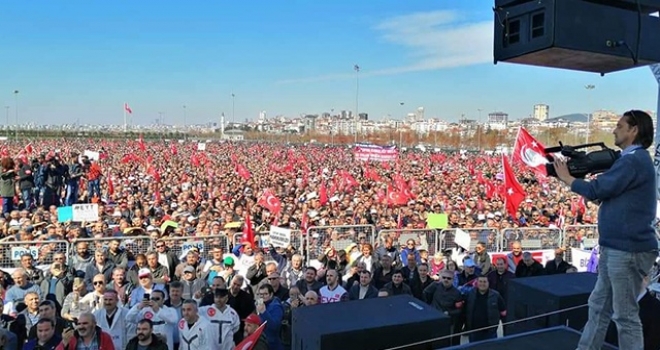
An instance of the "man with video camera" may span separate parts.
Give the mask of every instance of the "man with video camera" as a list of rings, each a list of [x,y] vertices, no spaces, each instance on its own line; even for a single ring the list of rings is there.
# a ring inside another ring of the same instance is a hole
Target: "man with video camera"
[[[643,111],[632,110],[625,113],[619,120],[613,132],[616,146],[622,149],[621,155],[608,170],[591,180],[577,179],[570,174],[565,160],[555,159],[554,164],[558,178],[571,187],[572,191],[582,196],[587,200],[600,202],[598,222],[600,253],[598,279],[589,299],[589,317],[578,346],[578,350],[601,349],[610,320],[614,321],[618,330],[620,349],[643,349],[643,336],[637,300],[643,280],[649,272],[658,255],[658,243],[653,225],[656,215],[656,176],[653,162],[647,150],[652,145],[654,128],[651,117]]]

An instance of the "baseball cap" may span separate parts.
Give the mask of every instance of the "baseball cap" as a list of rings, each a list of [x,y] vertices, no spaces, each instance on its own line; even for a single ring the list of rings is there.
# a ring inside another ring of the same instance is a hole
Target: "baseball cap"
[[[214,291],[214,296],[216,296],[223,297],[228,295],[229,293],[228,289],[224,288],[216,288]]]
[[[467,259],[463,262],[463,266],[466,267],[474,267],[476,266],[473,260],[471,259]]]
[[[234,266],[234,262],[235,263],[233,258],[229,256],[228,256],[223,259],[224,266]]]
[[[139,278],[151,276],[151,271],[149,269],[143,268],[138,271],[138,276]]]
[[[251,314],[245,318],[243,322],[248,323],[256,325],[261,325],[261,320],[259,316],[255,314]]]
[[[184,273],[188,272],[193,273],[195,272],[195,268],[191,266],[186,266],[183,270]]]

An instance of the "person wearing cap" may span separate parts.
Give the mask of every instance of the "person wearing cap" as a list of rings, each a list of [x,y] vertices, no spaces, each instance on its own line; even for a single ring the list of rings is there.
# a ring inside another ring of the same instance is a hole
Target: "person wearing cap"
[[[458,276],[458,286],[461,287],[465,286],[472,282],[476,279],[478,275],[477,266],[471,258],[468,257],[463,260],[463,270]]]
[[[262,323],[260,317],[255,314],[251,314],[244,319],[245,326],[244,333],[244,337],[246,338],[254,334],[258,330]],[[269,346],[267,338],[265,333],[261,332],[256,342],[251,349],[254,350],[269,350]]]
[[[214,301],[213,305],[205,306],[199,308],[199,314],[212,324],[209,330],[211,333],[212,344],[210,350],[230,350],[234,349],[234,334],[239,331],[240,325],[240,319],[237,312],[227,304],[229,297],[229,290],[225,288],[216,288],[214,291]]]
[[[129,307],[133,307],[142,301],[145,294],[153,294],[154,291],[159,290],[165,292],[165,286],[161,284],[155,284],[151,272],[148,268],[141,268],[138,272],[139,286],[137,286],[133,289],[129,298]]]
[[[539,276],[544,275],[545,271],[542,264],[535,260],[530,252],[524,252],[522,261],[517,266],[515,274],[517,278]]]
[[[183,270],[183,275],[181,281],[183,285],[183,289],[182,296],[183,299],[189,299],[199,292],[201,292],[207,285],[205,280],[197,278],[196,269],[192,266],[188,265]]]

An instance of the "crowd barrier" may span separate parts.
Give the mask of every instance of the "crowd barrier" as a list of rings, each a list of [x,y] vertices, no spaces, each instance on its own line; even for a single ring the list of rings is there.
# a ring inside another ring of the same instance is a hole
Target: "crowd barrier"
[[[70,250],[70,256],[76,254],[77,245],[80,243],[86,243],[88,246],[88,251],[93,256],[95,251],[100,249],[102,250],[107,249],[111,241],[118,241],[121,249],[124,249],[128,254],[130,260],[138,254],[145,254],[154,248],[154,243],[151,237],[147,236],[125,236],[123,237],[114,237],[88,238],[76,239],[71,242],[72,246]]]
[[[302,252],[304,248],[304,241],[302,231],[298,230],[290,230],[289,244],[298,252]],[[267,247],[271,245],[270,233],[270,229],[255,232],[255,239],[259,239],[259,246],[263,247]],[[233,247],[240,245],[243,239],[243,233],[237,233],[233,235],[232,243]],[[269,255],[265,255],[266,260],[273,260]]]
[[[46,241],[42,240],[28,241],[5,240],[0,242],[0,268],[4,270],[9,269],[17,268],[21,266],[21,256],[27,253],[31,254],[34,260],[34,265],[50,265],[53,261],[53,256],[57,253],[65,254],[69,256],[71,249],[69,242],[62,240],[54,240]]]
[[[346,248],[352,244],[369,243],[373,246],[376,242],[376,228],[372,225],[345,225],[343,226],[313,226],[308,228],[306,234],[306,261],[316,260],[320,254],[324,253],[325,249],[331,247],[338,251]]]
[[[499,229],[490,227],[483,227],[479,228],[464,228],[460,230],[470,235],[470,244],[469,251],[474,251],[476,244],[480,241],[486,242],[486,248],[488,252],[496,252],[500,251],[501,245],[501,237]],[[445,250],[457,248],[455,241],[456,233],[458,229],[445,229],[440,232],[439,240],[441,250]]]
[[[438,230],[432,229],[385,229],[378,232],[378,240],[375,244],[379,246],[383,244],[385,238],[389,236],[394,240],[394,244],[402,247],[406,245],[406,241],[410,239],[414,240],[418,250],[427,250],[431,256],[440,250],[439,243],[439,234]]]
[[[212,259],[211,251],[213,247],[220,247],[223,251],[223,253],[229,253],[231,248],[229,238],[225,235],[213,235],[211,236],[196,236],[188,237],[184,236],[180,237],[165,237],[159,240],[164,241],[169,250],[175,253],[180,258],[190,249],[194,247],[198,249],[202,258],[205,259]]]
[[[562,247],[563,231],[558,228],[540,228],[533,227],[529,228],[512,228],[501,230],[501,249],[507,251],[511,249],[511,244],[515,241],[520,241],[523,250],[537,250],[554,249]]]

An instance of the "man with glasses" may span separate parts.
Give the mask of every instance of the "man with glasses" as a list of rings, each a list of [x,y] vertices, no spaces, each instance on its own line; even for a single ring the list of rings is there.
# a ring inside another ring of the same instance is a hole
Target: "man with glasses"
[[[58,334],[62,334],[67,326],[67,322],[63,319],[57,316],[55,303],[49,300],[45,300],[39,304],[38,312],[39,320],[47,319],[52,321],[55,326],[55,332]],[[28,340],[35,339],[37,338],[38,329],[37,327],[38,321],[37,324],[33,325],[30,329],[28,333]]]
[[[212,305],[199,308],[199,314],[212,324],[210,331],[212,334],[210,338],[212,340],[211,347],[212,350],[231,350],[235,347],[234,338],[234,334],[239,331],[240,325],[240,319],[236,311],[227,305],[229,294],[228,288],[219,288],[214,290],[214,304]]]
[[[85,272],[85,278],[88,284],[88,291],[91,291],[91,287],[92,278],[97,275],[101,274],[105,276],[105,280],[110,280],[112,276],[112,272],[115,267],[114,263],[108,259],[108,255],[107,251],[103,249],[99,249],[94,252],[94,259],[91,264],[88,265]]]
[[[278,272],[272,272],[268,274],[267,281],[274,289],[274,296],[278,298],[281,302],[288,300],[289,296],[289,289],[282,285],[282,279]]]
[[[598,221],[600,256],[596,285],[589,299],[589,317],[578,346],[579,350],[602,348],[610,319],[617,324],[620,349],[643,349],[644,343],[637,298],[644,279],[649,273],[658,255],[658,242],[653,225],[656,219],[657,194],[656,172],[653,161],[647,150],[653,144],[654,128],[652,117],[643,111],[632,110],[623,114],[613,132],[615,145],[623,150],[610,169],[590,180],[576,179],[570,174],[566,161],[559,158],[555,159],[554,167],[558,178],[569,186],[572,191],[582,196],[587,200],[600,202]]]
[[[105,332],[109,334],[116,349],[124,349],[128,341],[128,329],[130,328],[127,319],[128,310],[118,305],[119,300],[117,291],[112,290],[107,290],[103,296],[103,308],[93,313],[97,321],[97,325]]]
[[[423,292],[423,298],[427,303],[451,318],[451,334],[459,332],[462,325],[461,318],[464,302],[463,297],[458,289],[454,285],[454,272],[447,270],[442,270],[440,274],[440,281],[430,284]],[[460,345],[460,336],[453,336],[442,346],[449,346]]]
[[[173,327],[177,326],[178,318],[177,311],[164,305],[165,299],[165,292],[160,290],[155,290],[149,295],[145,295],[141,301],[131,308],[126,317],[127,322],[136,323],[142,319],[146,319],[151,320],[154,326],[154,333],[161,336],[165,339],[169,349],[174,349],[174,344],[173,337],[174,331]]]
[[[99,274],[94,276],[92,280],[92,292],[88,293],[80,299],[79,303],[90,306],[89,307],[90,312],[95,312],[103,307],[103,297],[106,290],[106,282],[104,274]]]
[[[283,348],[280,338],[281,325],[283,320],[284,313],[284,309],[278,298],[274,298],[274,292],[272,286],[267,284],[260,286],[257,293],[256,312],[260,317],[262,322],[267,322],[265,332],[269,345],[269,349],[274,350],[282,350]]]

